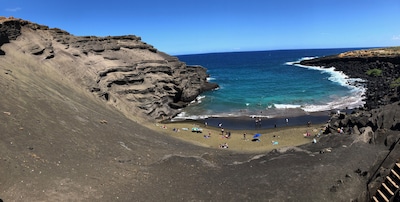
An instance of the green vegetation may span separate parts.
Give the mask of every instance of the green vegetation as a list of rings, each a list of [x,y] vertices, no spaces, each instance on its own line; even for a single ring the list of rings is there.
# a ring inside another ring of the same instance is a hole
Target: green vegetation
[[[366,72],[367,75],[370,76],[375,76],[373,77],[381,76],[382,74],[382,70],[377,68],[373,68],[375,69],[371,69]]]
[[[400,86],[400,77],[395,80],[391,82],[390,87],[392,88],[396,88]]]

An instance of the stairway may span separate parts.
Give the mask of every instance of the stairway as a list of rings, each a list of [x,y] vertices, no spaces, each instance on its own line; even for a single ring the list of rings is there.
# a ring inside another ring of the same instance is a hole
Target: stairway
[[[400,163],[395,163],[394,167],[390,170],[390,172],[388,176],[386,176],[385,180],[372,198],[372,201],[379,202],[392,202],[399,199],[400,183]]]

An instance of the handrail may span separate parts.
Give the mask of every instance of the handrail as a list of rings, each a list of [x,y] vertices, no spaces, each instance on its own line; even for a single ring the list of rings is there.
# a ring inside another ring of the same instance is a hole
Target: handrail
[[[371,175],[371,176],[368,180],[366,184],[368,196],[368,199],[371,199],[372,198],[370,193],[369,186],[368,186],[371,182],[374,177],[377,173],[383,164],[389,156],[391,153],[396,147],[396,145],[400,143],[400,138],[398,138],[396,142],[393,144],[391,146],[388,153],[376,169],[373,175]]]

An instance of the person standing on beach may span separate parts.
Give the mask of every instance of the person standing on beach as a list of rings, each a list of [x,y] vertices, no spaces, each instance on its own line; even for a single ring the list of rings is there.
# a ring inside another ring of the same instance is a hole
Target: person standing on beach
[[[243,139],[246,140],[246,133],[243,134]]]
[[[286,118],[286,125],[288,125],[289,120],[290,119]]]
[[[221,132],[223,136],[224,134],[224,128],[221,128]]]

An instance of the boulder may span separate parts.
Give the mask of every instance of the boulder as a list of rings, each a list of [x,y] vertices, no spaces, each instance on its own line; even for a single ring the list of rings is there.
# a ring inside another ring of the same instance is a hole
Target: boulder
[[[389,134],[386,138],[384,144],[386,145],[384,146],[392,147],[396,144],[400,137],[400,134]]]
[[[359,130],[357,125],[354,125],[352,130],[354,135],[361,135],[360,131]]]
[[[373,127],[381,129],[400,130],[400,107],[399,102],[396,102],[391,104],[383,106],[378,109],[374,110],[373,113],[369,119],[370,123],[374,126]]]
[[[360,128],[360,130],[361,134],[356,137],[354,141],[355,142],[361,142],[359,141],[366,143],[373,143],[374,132],[371,127],[367,126],[369,127]]]

